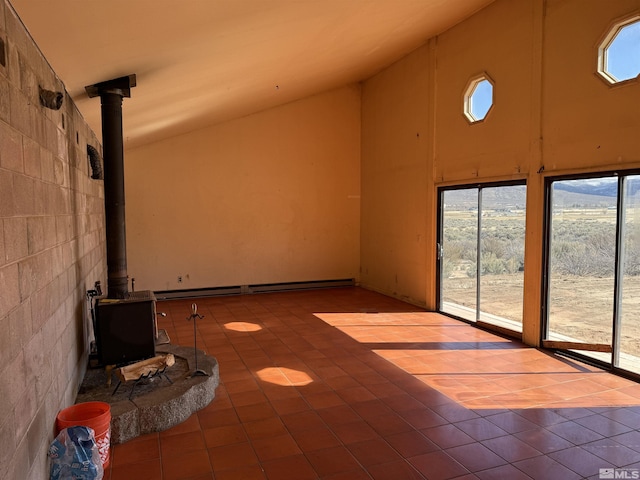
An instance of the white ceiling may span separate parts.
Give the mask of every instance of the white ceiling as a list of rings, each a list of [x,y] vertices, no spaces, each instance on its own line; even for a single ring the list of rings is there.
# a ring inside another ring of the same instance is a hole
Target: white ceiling
[[[347,84],[364,80],[494,0],[9,0],[87,121],[100,134],[100,99],[88,99],[84,86],[130,74],[137,74],[137,85],[123,104],[125,147],[129,148],[269,108]]]

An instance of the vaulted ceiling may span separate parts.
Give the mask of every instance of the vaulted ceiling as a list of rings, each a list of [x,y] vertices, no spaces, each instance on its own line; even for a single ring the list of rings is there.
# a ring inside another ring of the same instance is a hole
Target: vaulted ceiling
[[[137,85],[123,104],[125,148],[130,148],[279,105],[344,85],[364,80],[493,1],[489,0],[55,0],[9,0],[86,119],[98,135],[101,129],[99,99],[88,99],[84,86],[136,73]]]

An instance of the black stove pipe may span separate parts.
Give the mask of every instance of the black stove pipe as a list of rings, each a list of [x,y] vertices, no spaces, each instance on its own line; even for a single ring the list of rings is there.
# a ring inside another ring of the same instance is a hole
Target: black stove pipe
[[[100,96],[101,100],[103,156],[104,168],[104,182],[107,260],[107,298],[114,299],[125,299],[129,297],[128,286],[126,246],[125,211],[124,170],[123,138],[122,127],[122,97],[130,97],[130,89],[136,86],[136,78],[134,74],[84,87],[90,98]]]

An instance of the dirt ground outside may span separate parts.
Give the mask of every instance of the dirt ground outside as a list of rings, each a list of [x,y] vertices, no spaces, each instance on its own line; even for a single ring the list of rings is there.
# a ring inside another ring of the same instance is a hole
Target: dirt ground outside
[[[613,325],[613,278],[603,278],[555,275],[552,281],[550,300],[550,315],[549,326],[551,335],[555,334],[572,338],[580,342],[611,344]],[[523,272],[513,274],[484,275],[481,284],[481,312],[522,323]],[[633,276],[624,278],[620,335],[621,352],[640,358],[640,277]],[[476,307],[476,279],[461,275],[443,280],[444,301],[472,308]]]

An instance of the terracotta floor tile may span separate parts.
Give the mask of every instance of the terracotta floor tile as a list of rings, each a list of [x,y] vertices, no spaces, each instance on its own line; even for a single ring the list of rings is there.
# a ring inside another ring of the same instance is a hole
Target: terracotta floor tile
[[[534,429],[514,434],[514,437],[520,440],[544,454],[572,447],[574,445],[567,440],[545,429]]]
[[[424,435],[417,431],[413,430],[409,431],[385,436],[385,440],[405,458],[408,458],[433,451],[438,450],[440,447],[425,437]]]
[[[290,435],[282,435],[282,436],[258,439],[253,441],[252,443],[256,453],[261,462],[264,462],[270,460],[297,455],[302,453],[295,441]]]
[[[205,429],[203,431],[205,442],[207,448],[215,447],[225,445],[231,445],[248,441],[245,431],[242,425],[238,424],[229,425]]]
[[[510,435],[486,440],[482,444],[509,462],[513,462],[536,456],[543,454],[542,453],[524,442],[515,437]]]
[[[523,417],[512,411],[503,411],[484,417],[489,421],[499,427],[506,432],[511,434],[534,429],[538,426]]]
[[[114,464],[110,469],[111,473],[110,480],[156,480],[162,477],[162,471],[160,459],[141,460],[127,464],[117,465]]]
[[[449,423],[445,419],[428,408],[423,406],[423,408],[419,410],[413,410],[397,413],[415,429],[423,429]]]
[[[613,436],[610,440],[614,441],[623,445],[635,451],[640,452],[640,431],[635,430],[619,435]]]
[[[506,435],[507,432],[485,418],[476,418],[455,423],[455,426],[476,440],[481,441]]]
[[[112,448],[112,465],[105,473],[105,479],[204,480],[215,480],[355,480],[475,478],[495,480],[597,478],[597,466],[640,467],[640,385],[573,360],[558,357],[447,317],[359,288],[338,289],[199,299],[199,307],[209,320],[199,327],[198,344],[218,359],[221,379],[213,401],[186,421],[162,433],[145,436]],[[159,309],[168,313],[159,323],[176,343],[193,344],[193,327],[185,321],[191,301],[159,301]]]
[[[236,412],[232,407],[227,409],[219,410],[202,410],[196,414],[198,417],[201,428],[205,429],[209,428],[213,428],[226,425],[236,425],[240,423],[239,419]]]
[[[322,392],[305,395],[306,400],[312,408],[317,409],[327,408],[333,406],[344,405],[345,401],[334,391],[325,391],[327,392]]]
[[[207,450],[198,450],[183,454],[178,457],[174,457],[162,458],[162,476],[163,480],[183,480],[202,475],[210,474],[212,469]]]
[[[269,402],[263,402],[265,403],[260,403],[236,407],[235,411],[236,411],[239,418],[242,422],[250,422],[275,417],[277,416],[277,414]]]
[[[554,411],[550,409],[545,409],[533,408],[531,409],[525,409],[517,410],[516,413],[535,425],[545,427],[560,423],[566,422],[566,418],[559,415]]]
[[[267,394],[271,404],[275,411],[280,415],[284,415],[308,410],[311,408],[304,398],[301,397],[297,395],[294,397],[276,398],[272,398]]]
[[[365,421],[357,421],[343,424],[335,425],[330,427],[339,439],[345,444],[359,443],[360,442],[380,437]]]
[[[570,447],[572,448],[550,453],[549,457],[557,461],[582,477],[587,478],[591,476],[598,475],[600,468],[611,467],[609,463],[580,447]]]
[[[125,443],[112,446],[111,455],[111,464],[113,467],[160,458],[160,446],[158,434],[148,434]]]
[[[324,422],[317,412],[310,410],[309,411],[299,412],[281,416],[282,420],[290,432],[296,432],[305,431],[309,429],[320,428],[325,426]]]
[[[373,465],[367,470],[374,480],[396,480],[400,479],[407,480],[424,480],[425,477],[418,472],[412,465],[405,460],[401,460],[383,464]]]
[[[268,480],[314,480],[319,478],[309,462],[304,455],[294,455],[267,461],[262,464],[265,473]]]
[[[260,438],[266,438],[278,436],[286,434],[288,432],[281,420],[277,417],[269,417],[269,418],[248,422],[244,422],[243,426],[249,438],[252,440]]]
[[[566,422],[549,426],[547,430],[567,440],[575,445],[579,445],[595,441],[603,438],[603,436],[573,421]]]
[[[264,480],[267,478],[261,466],[259,465],[251,465],[242,467],[234,469],[219,471],[215,472],[215,480]]]
[[[367,472],[367,471],[363,469],[358,470],[346,472],[342,472],[335,474],[322,477],[322,480],[371,480],[371,476]]]
[[[184,433],[172,435],[160,438],[160,448],[162,459],[181,456],[185,453],[198,450],[206,451],[206,447],[202,432],[199,430],[192,432]]]
[[[581,476],[551,458],[547,456],[539,456],[517,462],[512,465],[535,480],[577,480],[582,478]]]
[[[607,438],[590,443],[582,445],[583,449],[597,456],[613,466],[621,467],[637,463],[640,463],[640,453],[636,450],[639,447],[636,445],[625,445],[625,444],[611,438]],[[632,446],[636,446],[636,449],[631,449]]]
[[[410,458],[409,461],[424,477],[430,480],[442,480],[456,478],[469,473],[467,469],[449,455],[443,451],[435,451]]]
[[[633,429],[640,429],[640,413],[637,413],[630,409],[622,408],[602,413],[603,416],[616,421]]]
[[[163,431],[159,433],[160,438],[163,438],[172,435],[199,431],[201,427],[199,423],[199,419],[196,415],[192,415],[186,419],[186,420],[175,426],[167,430]]]
[[[348,445],[348,449],[357,460],[364,466],[368,466],[383,463],[388,463],[399,460],[403,458],[392,446],[381,438],[375,439]]]
[[[471,472],[474,472],[496,467],[507,463],[504,459],[494,453],[482,444],[478,443],[473,443],[447,449],[446,453],[456,460]]]
[[[208,451],[214,471],[225,470],[239,468],[258,463],[258,459],[251,444],[247,442],[230,445],[226,445],[210,448]]]
[[[474,442],[473,438],[468,435],[454,425],[449,424],[442,425],[421,430],[425,437],[441,448],[444,449],[467,444]]]
[[[294,439],[303,453],[310,451],[323,449],[340,445],[341,443],[331,430],[327,427],[323,426],[315,428],[299,431],[291,433]]]
[[[317,410],[317,414],[321,417],[323,421],[330,425],[337,425],[361,420],[360,416],[348,405],[341,405]]]
[[[359,470],[359,465],[357,461],[348,449],[343,446],[337,446],[324,449],[307,452],[304,454],[320,477],[353,470]]]

